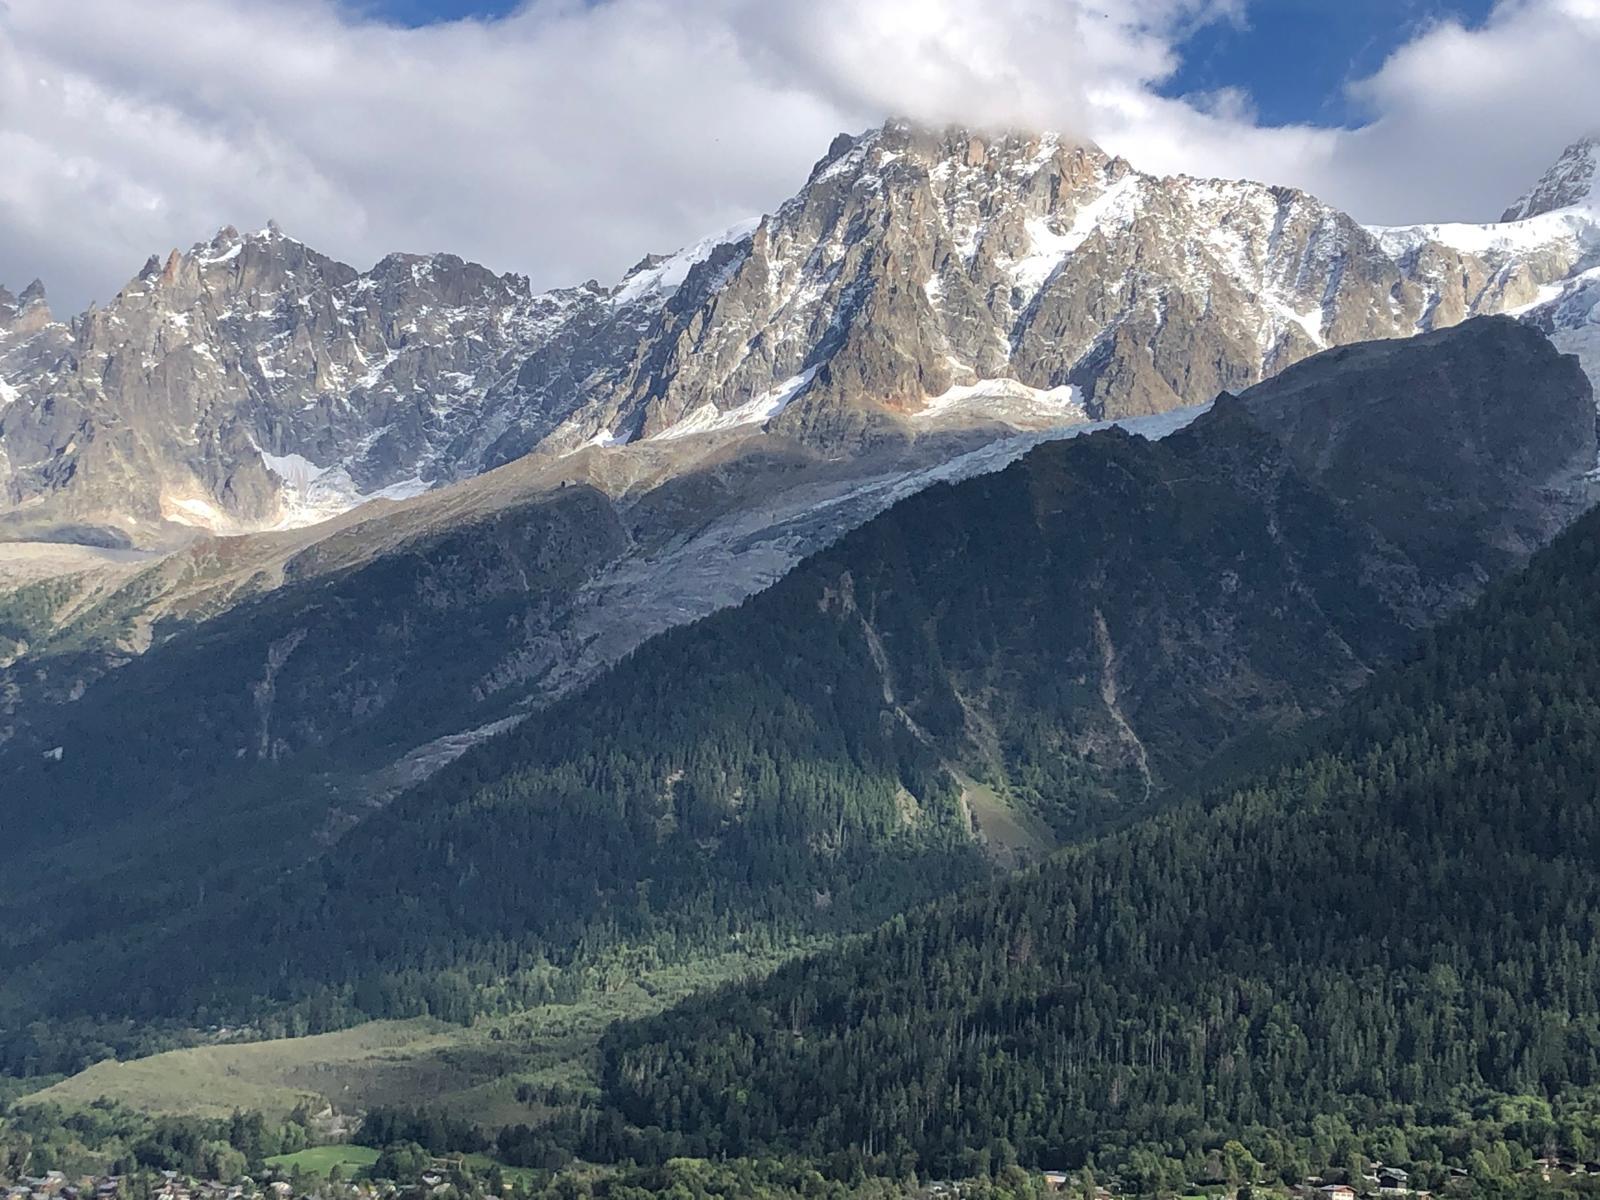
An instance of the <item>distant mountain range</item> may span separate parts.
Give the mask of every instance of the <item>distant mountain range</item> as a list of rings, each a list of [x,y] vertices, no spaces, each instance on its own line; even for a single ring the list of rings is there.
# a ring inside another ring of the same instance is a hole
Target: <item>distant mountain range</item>
[[[1004,423],[1033,429],[1164,412],[1248,386],[1325,347],[1440,328],[1477,314],[1521,312],[1573,348],[1593,347],[1593,270],[1600,262],[1593,140],[1575,144],[1499,225],[1370,229],[1300,191],[1245,182],[1153,177],[1096,149],[1047,134],[996,136],[895,124],[834,142],[799,192],[770,215],[668,256],[648,256],[620,282],[533,293],[526,281],[447,256],[392,255],[365,273],[330,259],[272,227],[246,236],[226,228],[209,242],[150,261],[108,305],[57,323],[37,282],[17,297],[0,291],[0,526],[11,537],[164,546],[195,530],[228,533],[299,526],[332,516],[366,499],[415,495],[524,457],[736,431],[792,435],[833,458],[934,429]]]

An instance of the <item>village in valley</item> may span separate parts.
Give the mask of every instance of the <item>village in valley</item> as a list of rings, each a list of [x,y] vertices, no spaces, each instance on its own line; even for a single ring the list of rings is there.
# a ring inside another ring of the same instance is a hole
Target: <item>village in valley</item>
[[[401,1181],[373,1176],[373,1171],[393,1161],[373,1159],[370,1167],[347,1174],[338,1162],[325,1174],[311,1172],[292,1154],[258,1181],[244,1174],[231,1181],[198,1179],[171,1169],[115,1174],[73,1176],[57,1169],[9,1180],[0,1175],[0,1200],[488,1200],[493,1197],[525,1200],[541,1192],[529,1186],[530,1171],[467,1162],[462,1156],[411,1155],[408,1161],[416,1169],[398,1171],[409,1177]],[[1144,1192],[1113,1175],[1098,1179],[1092,1171],[1049,1170],[1032,1174],[1008,1167],[1005,1179],[939,1180],[904,1187],[895,1193],[910,1200],[998,1200],[1012,1196],[1040,1200],[1053,1195],[1081,1200],[1117,1200],[1152,1195],[1179,1200],[1432,1200],[1436,1194],[1467,1197],[1487,1194],[1464,1168],[1450,1168],[1439,1192],[1415,1187],[1406,1168],[1369,1161],[1348,1180],[1325,1181],[1314,1177],[1296,1185],[1211,1179],[1197,1181],[1189,1188]],[[1600,1193],[1600,1163],[1546,1156],[1535,1159],[1517,1174],[1529,1194],[1540,1194],[1540,1185],[1589,1184],[1581,1191]],[[545,1189],[542,1194],[573,1200],[606,1193],[580,1167],[553,1174],[569,1176],[571,1186]],[[743,1192],[696,1190],[683,1195],[731,1198]],[[329,1145],[306,1153],[338,1152],[347,1148]]]
[[[407,1183],[384,1179],[347,1178],[337,1167],[326,1177],[313,1176],[301,1169],[279,1169],[262,1182],[244,1175],[231,1182],[197,1179],[172,1170],[116,1175],[70,1177],[61,1171],[50,1171],[38,1177],[24,1177],[0,1189],[0,1200],[298,1200],[371,1200],[434,1197],[444,1200],[498,1194],[509,1197],[517,1190],[512,1182],[501,1180],[499,1170],[492,1171],[499,1193],[487,1189],[488,1180],[464,1171],[460,1159],[434,1161]]]

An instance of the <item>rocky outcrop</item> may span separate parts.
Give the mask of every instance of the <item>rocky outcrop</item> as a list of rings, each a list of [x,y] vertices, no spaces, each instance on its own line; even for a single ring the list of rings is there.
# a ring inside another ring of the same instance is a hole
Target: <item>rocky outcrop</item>
[[[1506,210],[1501,219],[1505,222],[1521,221],[1570,207],[1593,203],[1600,180],[1597,176],[1597,167],[1600,163],[1600,137],[1590,136],[1570,145],[1555,164],[1532,189]]]

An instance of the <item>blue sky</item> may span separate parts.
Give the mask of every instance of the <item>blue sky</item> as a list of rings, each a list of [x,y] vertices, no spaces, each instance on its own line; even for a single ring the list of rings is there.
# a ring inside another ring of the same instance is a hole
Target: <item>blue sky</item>
[[[1165,90],[1174,96],[1236,86],[1248,93],[1264,125],[1300,123],[1346,127],[1358,125],[1369,117],[1347,97],[1345,84],[1374,74],[1391,52],[1439,20],[1453,18],[1470,27],[1478,26],[1493,8],[1492,0],[1251,0],[1243,27],[1220,21],[1200,29],[1180,49],[1184,65]]]
[[[519,6],[519,0],[353,0],[348,7],[400,24],[413,27],[468,17],[500,17]]]
[[[1390,52],[1439,19],[1454,18],[1472,27],[1482,22],[1493,6],[1493,0],[1249,0],[1247,20],[1240,24],[1217,22],[1197,30],[1181,48],[1182,68],[1163,90],[1172,97],[1238,87],[1248,95],[1264,125],[1298,124],[1349,127],[1361,124],[1368,116],[1348,99],[1345,84],[1376,72]],[[500,17],[519,6],[519,0],[349,0],[353,8],[395,23],[414,27],[472,17]]]
[[[782,204],[838,132],[863,130],[896,113],[920,122],[1053,130],[1094,141],[1149,172],[1256,179],[1306,189],[1369,224],[1494,220],[1600,113],[1600,0],[1233,0],[1243,18],[1195,27],[1196,0],[543,0],[554,20],[516,0],[186,0],[181,4],[129,4],[127,0],[0,0],[0,262],[12,282],[43,276],[64,311],[113,293],[150,254],[207,238],[222,224],[256,228],[270,219],[327,254],[365,266],[394,250],[447,250],[548,286],[616,277],[646,251],[667,251]],[[1207,104],[1205,96],[1233,88],[1248,104]]]

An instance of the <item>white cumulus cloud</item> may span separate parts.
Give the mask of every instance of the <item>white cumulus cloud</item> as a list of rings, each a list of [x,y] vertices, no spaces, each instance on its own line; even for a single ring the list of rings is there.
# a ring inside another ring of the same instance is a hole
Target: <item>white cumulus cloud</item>
[[[1373,120],[1359,131],[1259,127],[1246,95],[1232,91],[1179,100],[1159,95],[1188,33],[1204,21],[1249,19],[1247,0],[533,0],[505,19],[398,29],[326,0],[0,0],[0,279],[14,287],[41,274],[63,308],[114,292],[149,254],[205,238],[221,224],[258,225],[272,217],[301,239],[364,267],[390,250],[449,250],[548,285],[615,276],[646,251],[669,249],[782,201],[839,129],[858,130],[896,113],[930,121],[1059,128],[1095,139],[1151,169],[1262,178],[1306,187],[1372,221],[1495,216],[1571,138],[1600,122],[1600,0],[1503,0],[1483,29],[1434,25],[1356,87]]]

